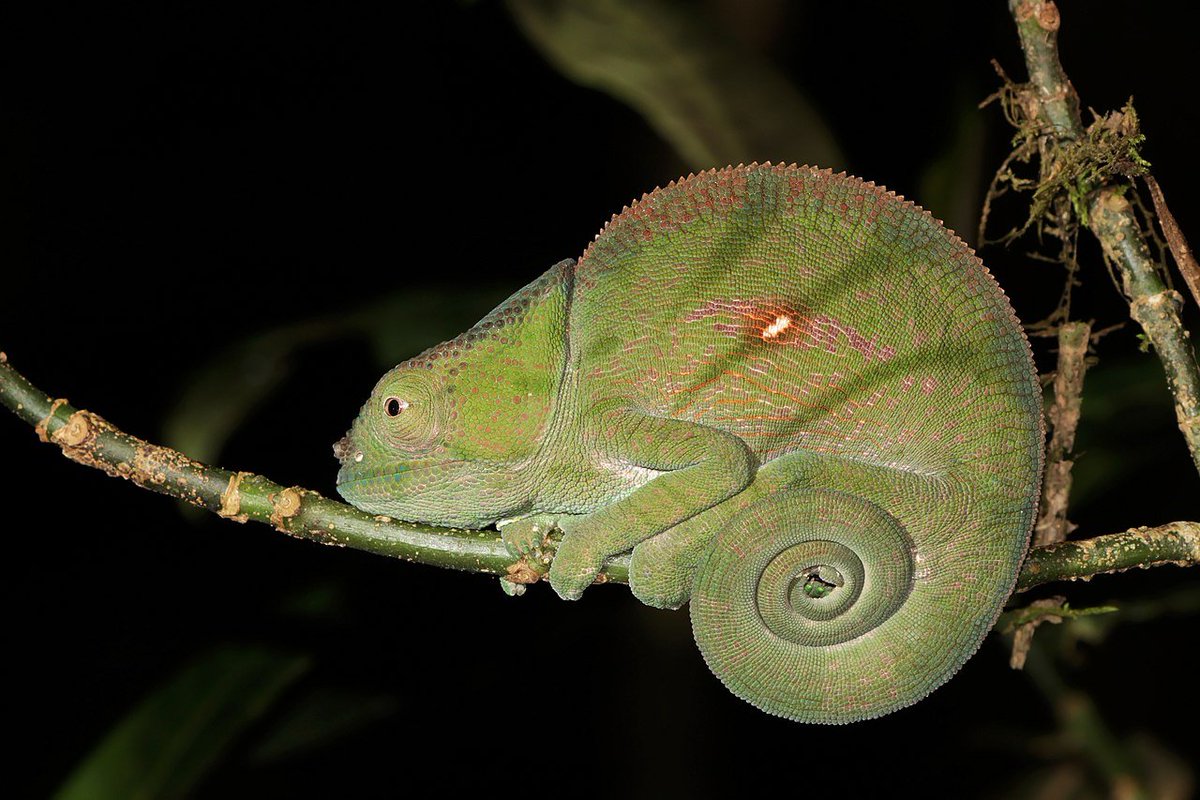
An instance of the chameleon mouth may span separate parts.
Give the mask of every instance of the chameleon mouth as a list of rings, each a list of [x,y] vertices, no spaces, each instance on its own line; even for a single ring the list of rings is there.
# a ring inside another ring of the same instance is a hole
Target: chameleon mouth
[[[437,468],[442,468],[463,462],[456,460],[420,463],[406,462],[395,462],[379,465],[366,466],[358,457],[359,453],[344,462],[338,472],[336,481],[339,492],[352,487],[363,487],[383,483],[394,482],[414,473],[418,473]]]

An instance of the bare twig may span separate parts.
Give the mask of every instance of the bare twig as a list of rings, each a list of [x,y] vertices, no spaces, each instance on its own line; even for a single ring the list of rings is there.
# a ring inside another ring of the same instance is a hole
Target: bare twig
[[[1145,175],[1144,179],[1149,189],[1156,215],[1170,250],[1195,302],[1200,306],[1200,266],[1181,229],[1167,205],[1164,195],[1156,179],[1151,175]]]
[[[501,575],[514,584],[536,582],[546,570],[545,564],[513,560],[495,531],[464,530],[405,523],[370,515],[308,489],[283,486],[254,473],[230,471],[202,464],[174,450],[143,441],[120,430],[93,412],[75,408],[64,399],[52,399],[31,385],[0,353],[0,403],[33,427],[42,440],[57,445],[69,459],[131,481],[145,489],[170,496],[238,522],[255,521],[265,523],[288,535],[328,545],[342,546],[431,565]],[[627,560],[609,564],[604,572],[608,580],[627,581]]]
[[[1033,601],[1028,607],[1006,612],[997,623],[996,628],[1000,633],[1013,634],[1012,652],[1010,658],[1010,667],[1018,670],[1023,669],[1027,657],[1030,651],[1034,634],[1038,626],[1045,623],[1060,624],[1065,620],[1110,613],[1119,610],[1114,606],[1101,606],[1078,609],[1072,608],[1061,595]]]
[[[1033,546],[1041,546],[1064,540],[1070,527],[1067,517],[1067,509],[1072,480],[1073,461],[1069,457],[1072,451],[1081,408],[1081,395],[1086,367],[1085,358],[1090,340],[1091,324],[1086,322],[1072,322],[1060,326],[1058,334],[1058,358],[1054,381],[1054,403],[1048,414],[1052,429],[1052,435],[1047,449],[1046,468],[1039,516],[1034,528]]]

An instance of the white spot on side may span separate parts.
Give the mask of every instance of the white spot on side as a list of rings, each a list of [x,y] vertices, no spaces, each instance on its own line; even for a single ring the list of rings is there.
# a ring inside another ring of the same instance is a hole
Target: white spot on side
[[[777,337],[791,326],[792,322],[790,316],[783,314],[779,314],[775,320],[764,328],[761,333],[761,338],[768,341]]]

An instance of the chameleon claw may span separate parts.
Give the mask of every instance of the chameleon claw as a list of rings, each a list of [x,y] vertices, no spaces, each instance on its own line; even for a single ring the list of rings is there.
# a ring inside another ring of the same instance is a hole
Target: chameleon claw
[[[523,583],[517,583],[510,580],[506,577],[501,577],[499,580],[500,586],[503,592],[510,597],[519,597],[524,595],[526,591],[527,585]]]

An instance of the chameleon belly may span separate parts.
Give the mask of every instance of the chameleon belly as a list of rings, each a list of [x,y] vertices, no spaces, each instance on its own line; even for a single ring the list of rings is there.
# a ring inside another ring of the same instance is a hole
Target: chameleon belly
[[[1024,553],[1038,495],[1042,446],[1041,401],[1027,341],[1000,288],[970,249],[925,211],[867,182],[817,169],[767,165],[714,170],[658,189],[615,217],[577,264],[571,316],[571,357],[586,405],[621,397],[647,413],[726,430],[748,443],[766,474],[778,463],[782,479],[723,502],[722,528],[699,570],[690,608],[698,640],[711,667],[735,692],[771,713],[812,722],[845,722],[879,715],[914,702],[949,678],[978,647],[1011,591]],[[845,583],[849,567],[831,567],[843,549],[862,565],[854,602],[832,617],[809,622],[806,611],[827,601],[804,593],[826,589],[844,600],[852,590],[816,575],[820,566]],[[866,603],[879,608],[847,629],[845,616]],[[846,628],[833,637],[795,634],[795,629]],[[780,584],[770,591],[754,589],[765,579]]]

